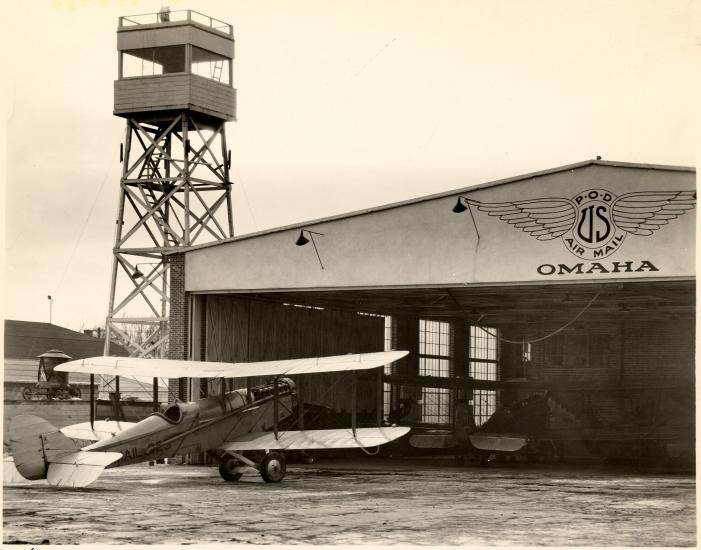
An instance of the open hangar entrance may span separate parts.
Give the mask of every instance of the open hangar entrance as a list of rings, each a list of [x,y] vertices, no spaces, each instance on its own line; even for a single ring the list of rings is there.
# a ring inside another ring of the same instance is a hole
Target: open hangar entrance
[[[300,383],[300,399],[327,409],[326,422],[341,424],[357,413],[359,422],[378,423],[405,404],[414,406],[401,422],[423,430],[457,431],[465,428],[465,401],[476,426],[488,421],[495,411],[539,394],[549,402],[548,437],[558,440],[568,453],[624,460],[638,458],[692,460],[694,439],[695,223],[694,169],[589,161],[476,187],[195,247],[171,257],[171,301],[182,306],[171,317],[171,357],[224,361],[249,361],[397,349],[410,350],[410,355],[384,371],[344,381],[333,375],[306,376]],[[194,380],[188,397],[221,390],[210,382]],[[310,236],[314,246],[299,247],[299,236]],[[359,399],[353,411],[350,397],[354,385]]]
[[[204,294],[192,296],[198,310],[202,359],[224,361],[264,360],[398,349],[409,349],[410,355],[378,374],[361,375],[357,382],[358,420],[361,425],[377,425],[407,402],[416,408],[402,420],[415,428],[415,433],[466,429],[456,403],[466,398],[476,427],[483,423],[500,407],[508,407],[534,394],[548,396],[553,414],[548,423],[548,436],[562,443],[565,457],[617,460],[692,460],[694,445],[694,281],[527,285],[287,292],[244,294]],[[299,384],[300,400],[328,409],[315,411],[306,419],[317,427],[350,426],[352,382],[348,375],[326,374],[306,377]],[[464,383],[467,378],[492,382],[491,389],[475,389]],[[232,380],[230,384],[245,385],[246,380]],[[215,392],[211,385],[202,392]]]

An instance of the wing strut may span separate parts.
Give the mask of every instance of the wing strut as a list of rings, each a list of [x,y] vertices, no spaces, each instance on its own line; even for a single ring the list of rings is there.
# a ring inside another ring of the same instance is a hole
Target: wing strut
[[[383,374],[383,370],[378,368],[378,375],[376,386],[376,418],[378,427],[382,426],[383,415],[384,409],[384,399]]]
[[[275,439],[278,440],[279,436],[278,416],[279,412],[278,389],[278,377],[275,377],[273,384],[273,414],[274,418],[273,422],[274,432]]]
[[[153,411],[155,412],[159,412],[160,406],[159,407],[158,385],[158,380],[160,380],[156,377],[153,377]]]
[[[298,416],[298,423],[297,430],[304,430],[304,404],[301,398],[301,392],[302,376],[298,375],[296,378],[296,388]]]
[[[116,422],[121,420],[120,407],[121,396],[120,391],[120,378],[118,374],[115,378],[115,391],[113,403],[114,414]]]
[[[94,430],[95,414],[95,394],[94,389],[95,375],[90,373],[90,425],[92,430]]]
[[[353,436],[356,437],[357,425],[357,371],[352,371],[352,385],[351,418]]]

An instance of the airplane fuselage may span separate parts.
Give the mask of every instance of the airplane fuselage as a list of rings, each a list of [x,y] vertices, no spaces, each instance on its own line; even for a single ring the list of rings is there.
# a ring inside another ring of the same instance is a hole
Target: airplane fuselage
[[[122,458],[107,467],[117,467],[210,450],[216,449],[224,442],[253,431],[267,431],[273,429],[275,411],[278,410],[278,422],[289,416],[294,409],[296,399],[294,384],[290,379],[278,380],[277,397],[271,384],[256,387],[249,390],[237,390],[218,396],[208,397],[197,402],[177,403],[170,406],[162,413],[154,413],[134,425],[119,432],[110,437],[83,447],[85,451],[106,451],[122,453]]]

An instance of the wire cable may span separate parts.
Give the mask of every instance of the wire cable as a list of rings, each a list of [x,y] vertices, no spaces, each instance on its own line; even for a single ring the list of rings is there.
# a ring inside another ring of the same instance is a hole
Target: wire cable
[[[579,319],[584,314],[600,295],[602,291],[599,291],[577,315],[572,319],[554,331],[544,336],[530,340],[525,339],[518,341],[510,340],[499,336],[499,340],[508,343],[513,344],[536,343],[551,338],[571,325]],[[489,335],[495,338],[498,336],[492,333],[484,327],[479,327]]]

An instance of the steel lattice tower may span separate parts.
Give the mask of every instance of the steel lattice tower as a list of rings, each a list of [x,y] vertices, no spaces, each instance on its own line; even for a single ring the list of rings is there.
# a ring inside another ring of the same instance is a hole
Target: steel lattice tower
[[[230,170],[230,155],[226,143],[225,122],[235,120],[235,90],[232,85],[234,46],[233,29],[230,25],[190,10],[120,17],[118,31],[119,76],[114,85],[114,115],[126,118],[126,131],[120,154],[122,169],[114,245],[104,354],[109,355],[110,341],[116,341],[128,348],[133,357],[165,357],[167,350],[169,301],[167,253],[175,248],[233,237]]]

